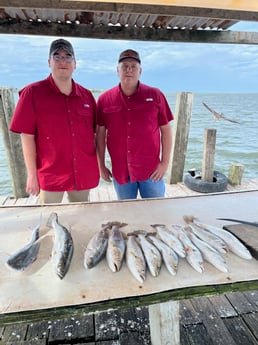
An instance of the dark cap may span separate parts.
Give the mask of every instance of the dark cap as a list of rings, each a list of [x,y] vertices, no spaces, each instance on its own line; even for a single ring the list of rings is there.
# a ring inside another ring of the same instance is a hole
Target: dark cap
[[[140,57],[138,53],[138,52],[135,51],[131,49],[129,49],[124,51],[120,54],[118,62],[120,63],[122,61],[126,59],[133,59],[140,63],[141,63]]]
[[[65,50],[65,51],[73,56],[74,56],[74,51],[72,45],[69,41],[62,39],[58,39],[52,42],[50,47],[49,56],[53,55],[54,54],[59,50],[61,49]]]

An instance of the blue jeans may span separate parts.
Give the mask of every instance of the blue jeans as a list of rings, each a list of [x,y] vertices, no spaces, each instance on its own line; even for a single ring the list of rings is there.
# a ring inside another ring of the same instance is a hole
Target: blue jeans
[[[159,181],[155,182],[154,182],[150,179],[144,181],[136,182],[131,183],[130,180],[128,183],[124,184],[120,184],[113,178],[114,187],[118,198],[118,200],[129,199],[135,199],[137,198],[138,190],[139,192],[141,197],[144,198],[149,198],[164,197],[165,195],[165,184],[163,179]]]

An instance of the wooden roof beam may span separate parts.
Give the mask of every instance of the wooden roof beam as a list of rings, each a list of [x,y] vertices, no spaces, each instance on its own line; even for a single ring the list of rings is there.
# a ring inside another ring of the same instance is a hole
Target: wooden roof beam
[[[0,34],[25,34],[49,36],[60,36],[105,39],[130,40],[145,41],[175,42],[196,43],[241,44],[258,45],[258,33],[254,32],[212,31],[214,30],[182,30],[162,28],[155,29],[153,28],[145,28],[110,26],[108,27],[100,25],[101,26],[80,24],[45,23],[41,22],[30,22],[24,21],[21,26],[21,21],[8,21],[2,22],[0,21]]]
[[[0,0],[0,8],[21,8],[25,9],[29,8],[34,9],[58,9],[84,11],[95,12],[112,12],[125,13],[167,15],[171,16],[176,15],[181,16],[218,18],[222,19],[250,21],[258,22],[258,0],[219,1],[214,2],[214,0],[198,1],[196,0],[180,1],[180,6],[175,3],[179,1],[164,1],[152,0],[151,3],[147,3],[138,1],[129,1],[125,2],[121,1],[98,1],[96,2],[84,0],[79,1],[75,0],[22,0]]]

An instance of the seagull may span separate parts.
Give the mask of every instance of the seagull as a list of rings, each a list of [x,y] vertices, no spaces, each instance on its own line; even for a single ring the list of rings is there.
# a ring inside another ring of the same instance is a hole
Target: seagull
[[[202,102],[205,107],[212,113],[213,117],[213,118],[215,121],[220,120],[224,120],[234,123],[236,123],[241,124],[238,121],[230,119],[226,117],[225,117],[223,113],[218,113],[210,108],[206,103]]]

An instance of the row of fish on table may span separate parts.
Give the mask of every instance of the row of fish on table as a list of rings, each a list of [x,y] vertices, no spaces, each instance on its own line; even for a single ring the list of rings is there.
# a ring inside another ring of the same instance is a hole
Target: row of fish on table
[[[129,232],[122,231],[128,224],[116,221],[109,222],[102,225],[100,230],[94,233],[87,244],[84,253],[83,264],[86,269],[94,268],[105,256],[109,267],[112,272],[119,272],[124,261],[132,275],[142,284],[146,278],[148,270],[153,277],[158,276],[163,262],[170,274],[176,275],[180,258],[184,258],[197,272],[203,273],[205,260],[224,273],[228,272],[226,260],[226,254],[230,251],[244,259],[252,259],[252,255],[242,242],[230,232],[219,227],[202,223],[196,218],[192,216],[183,216],[186,226],[175,224],[169,226],[162,224],[152,224],[149,231],[143,230],[136,230]],[[51,213],[46,226],[54,229],[54,237],[51,255],[54,269],[59,278],[63,279],[70,267],[74,251],[74,245],[71,232],[58,221],[57,213]],[[42,237],[39,236],[40,224],[33,231],[31,239],[27,245],[8,257],[6,264],[16,271],[23,271],[34,262],[37,258]]]

